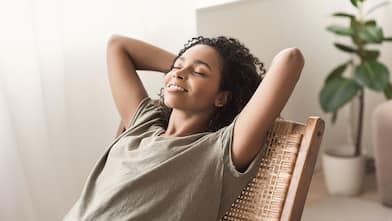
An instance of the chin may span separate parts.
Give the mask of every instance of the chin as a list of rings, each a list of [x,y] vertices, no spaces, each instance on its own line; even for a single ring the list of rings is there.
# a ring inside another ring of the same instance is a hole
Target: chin
[[[172,108],[179,108],[183,107],[185,102],[184,97],[173,94],[167,93],[165,93],[164,96],[164,103],[167,107]]]
[[[183,107],[183,102],[182,102],[178,99],[169,98],[165,97],[164,102],[165,105],[170,108],[181,108],[182,105]]]

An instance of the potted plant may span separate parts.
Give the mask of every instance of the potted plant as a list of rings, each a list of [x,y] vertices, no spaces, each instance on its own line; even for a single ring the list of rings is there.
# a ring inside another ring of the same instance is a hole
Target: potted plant
[[[334,13],[333,16],[345,19],[350,23],[346,26],[338,25],[328,25],[327,31],[351,39],[351,45],[335,42],[334,45],[337,49],[350,55],[350,58],[340,64],[329,73],[319,94],[319,101],[323,111],[332,114],[332,124],[336,122],[338,110],[348,103],[354,112],[357,119],[354,128],[351,128],[354,136],[352,140],[352,144],[344,145],[347,148],[341,147],[326,150],[323,155],[323,166],[327,188],[330,194],[349,195],[354,195],[360,193],[362,188],[362,181],[364,174],[365,159],[361,151],[361,143],[363,126],[364,104],[364,97],[365,89],[376,91],[384,94],[387,99],[392,99],[392,86],[389,80],[389,71],[387,67],[378,60],[381,52],[375,48],[386,41],[392,41],[392,37],[385,37],[383,33],[383,29],[378,25],[376,20],[368,18],[370,14],[389,3],[385,2],[369,7],[368,1],[362,0],[351,0],[351,4],[356,10],[356,14],[341,12]],[[353,107],[353,101],[356,101],[358,108]]]

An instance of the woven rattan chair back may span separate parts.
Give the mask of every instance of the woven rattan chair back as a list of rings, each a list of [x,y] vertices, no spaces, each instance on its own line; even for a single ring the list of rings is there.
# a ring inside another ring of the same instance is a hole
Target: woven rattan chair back
[[[301,217],[317,156],[324,128],[324,121],[317,117],[310,117],[306,124],[279,119],[275,122],[274,126],[270,129],[267,135],[267,148],[264,156],[262,160],[257,175],[248,184],[220,221],[268,221],[276,220],[299,221]]]

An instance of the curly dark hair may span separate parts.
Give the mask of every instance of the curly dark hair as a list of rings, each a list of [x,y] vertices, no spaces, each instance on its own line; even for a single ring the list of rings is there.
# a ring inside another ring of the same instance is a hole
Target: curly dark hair
[[[251,54],[248,48],[243,45],[239,40],[230,37],[220,36],[213,38],[198,36],[189,40],[179,52],[172,64],[171,69],[173,68],[174,63],[185,51],[194,46],[200,44],[211,46],[213,48],[221,55],[222,61],[222,68],[221,75],[220,90],[229,91],[231,95],[229,98],[227,103],[222,107],[217,107],[210,121],[208,130],[212,132],[230,124],[251,98],[264,76],[266,72],[264,65],[259,59]],[[168,121],[172,110],[164,105],[162,88],[159,95],[164,108],[163,117],[165,127],[167,127]]]

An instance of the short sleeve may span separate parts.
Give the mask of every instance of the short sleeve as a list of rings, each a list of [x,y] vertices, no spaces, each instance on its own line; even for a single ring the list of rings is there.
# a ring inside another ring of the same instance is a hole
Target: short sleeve
[[[134,114],[128,124],[128,129],[136,127],[146,122],[148,122],[154,120],[160,120],[161,114],[160,114],[162,109],[161,108],[159,104],[158,104],[149,97],[145,97],[139,104]]]
[[[264,145],[261,146],[259,151],[254,158],[250,163],[247,168],[244,172],[240,172],[240,171],[236,169],[232,159],[232,144],[234,132],[234,126],[237,119],[237,117],[236,117],[231,124],[223,128],[219,131],[221,140],[221,144],[223,157],[224,166],[233,177],[241,178],[242,177],[252,175],[252,171],[257,170],[259,165],[260,159],[263,155],[264,149]]]

